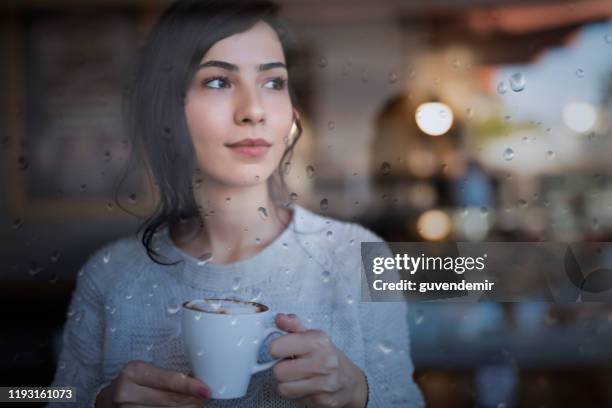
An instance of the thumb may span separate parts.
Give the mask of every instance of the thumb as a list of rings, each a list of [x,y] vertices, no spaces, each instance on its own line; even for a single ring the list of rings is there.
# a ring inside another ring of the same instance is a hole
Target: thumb
[[[302,325],[297,315],[293,314],[288,315],[283,313],[278,313],[275,318],[275,323],[279,328],[288,332],[303,332],[308,330]]]

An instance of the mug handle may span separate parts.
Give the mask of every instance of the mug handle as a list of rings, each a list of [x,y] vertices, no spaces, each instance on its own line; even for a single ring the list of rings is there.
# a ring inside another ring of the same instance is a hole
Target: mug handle
[[[275,359],[271,361],[265,363],[261,363],[257,362],[252,369],[251,374],[254,374],[266,370],[270,368],[275,364],[284,359],[280,358],[281,359]],[[283,330],[279,329],[275,327],[271,327],[263,331],[262,339],[264,340],[270,335],[277,332],[284,334],[290,334]]]

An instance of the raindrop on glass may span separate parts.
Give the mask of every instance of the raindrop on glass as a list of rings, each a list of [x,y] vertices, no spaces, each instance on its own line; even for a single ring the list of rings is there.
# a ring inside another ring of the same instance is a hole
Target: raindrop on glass
[[[576,72],[576,76],[579,78],[584,78],[585,74],[585,73],[583,69],[577,69]]]
[[[312,165],[308,165],[306,168],[307,177],[311,179],[314,177],[315,170],[313,166]]]
[[[503,153],[503,156],[504,160],[509,161],[510,161],[514,158],[515,154],[513,150],[510,148],[506,148]]]
[[[253,302],[257,302],[260,298],[261,297],[263,292],[261,288],[257,288],[253,290],[253,295],[249,300]]]
[[[519,208],[523,209],[526,208],[527,208],[528,204],[526,200],[522,199],[520,199],[519,201],[518,199],[518,204]]]
[[[208,252],[206,252],[199,256],[198,257],[197,265],[199,266],[203,266],[210,262],[211,261],[213,257],[212,253]]]
[[[507,91],[507,87],[505,83],[505,82],[502,81],[498,83],[497,88],[496,88],[498,93],[502,95],[506,93]]]
[[[353,304],[353,300],[354,301],[352,296],[349,294],[346,298],[346,302],[349,304]]]
[[[388,345],[382,342],[378,344],[378,347],[379,351],[386,355],[390,354],[393,351],[392,348]]]
[[[204,353],[202,352],[204,351],[200,350],[196,353],[198,357],[202,357]]]
[[[328,124],[328,130],[330,130],[330,131],[335,129],[335,122],[333,121],[329,121]]]
[[[604,37],[605,42],[608,44],[612,44],[612,34],[606,34]]]
[[[128,200],[130,204],[135,204],[136,202],[136,196],[133,192],[132,195],[131,193]]]
[[[549,149],[546,153],[546,157],[549,159],[553,159],[555,156],[555,155],[554,151],[550,150]]]
[[[202,313],[197,313],[194,315],[194,319],[197,321],[199,321],[201,319],[202,315]]]
[[[282,248],[286,250],[289,248],[288,244],[286,243],[282,243]]]
[[[21,218],[17,218],[13,220],[12,227],[13,230],[17,230],[21,228],[23,225],[23,221]]]
[[[323,198],[320,202],[320,206],[321,210],[326,211],[328,208],[329,203],[327,198]]]
[[[50,260],[55,263],[56,262],[59,260],[60,255],[59,251],[55,250],[51,255]]]
[[[108,204],[107,202],[107,209],[108,211],[112,211],[113,209],[113,203],[109,202]]]
[[[232,289],[232,290],[236,291],[239,290],[241,284],[241,280],[240,277],[235,277],[233,282]]]
[[[111,255],[109,252],[106,252],[103,256],[103,261],[104,263],[108,263],[110,259]]]
[[[322,57],[321,59],[320,57],[319,63],[319,67],[321,68],[325,68],[327,66],[327,62],[326,58]]]
[[[523,74],[519,73],[514,73],[510,78],[510,85],[513,91],[516,92],[520,92],[524,90],[526,82]]]
[[[258,212],[262,220],[264,220],[268,218],[268,216],[267,209],[264,207],[259,207],[258,210]]]
[[[30,276],[34,276],[38,274],[42,271],[43,268],[39,266],[36,262],[32,262],[29,267],[28,270],[28,272]]]
[[[326,233],[326,237],[331,240],[332,238],[333,240],[333,232],[332,230],[328,230]]]
[[[480,209],[480,213],[482,217],[487,217],[489,213],[489,211],[488,207],[484,206],[483,205]]]
[[[322,279],[324,283],[328,283],[330,280],[330,272],[326,270],[322,272]]]
[[[396,73],[394,72],[390,72],[388,76],[389,83],[395,83],[397,81],[398,77]]]
[[[235,344],[239,347],[243,344],[244,340],[244,338],[242,335],[238,340],[237,344]]]
[[[18,163],[20,171],[21,170],[25,170],[27,169],[29,165],[28,161],[26,157],[22,155],[21,154],[18,158]]]
[[[125,297],[126,300],[129,300],[133,298],[133,295],[131,294],[127,294]]]
[[[388,176],[391,172],[391,165],[387,162],[383,162],[381,165],[381,172],[383,176]]]
[[[423,322],[424,318],[424,314],[423,310],[419,309],[418,308],[415,312],[415,324],[419,325]]]
[[[297,200],[298,196],[298,194],[294,192],[292,192],[291,194],[290,192],[289,198],[293,201]]]

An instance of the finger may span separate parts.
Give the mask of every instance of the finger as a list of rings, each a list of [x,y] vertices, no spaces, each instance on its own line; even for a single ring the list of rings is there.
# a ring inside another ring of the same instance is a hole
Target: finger
[[[290,332],[303,332],[308,330],[300,321],[299,317],[294,314],[289,315],[282,313],[278,313],[275,318],[275,322],[278,327],[283,330]]]
[[[294,381],[302,379],[306,379],[315,376],[329,374],[334,369],[338,367],[338,359],[336,355],[314,354],[315,353],[292,360],[283,360],[273,366],[272,372],[277,381],[283,382]]]
[[[312,335],[311,337],[308,332],[302,333],[290,333],[284,336],[278,337],[271,341],[268,347],[269,354],[275,359],[282,358],[287,358],[298,357],[310,353],[313,349]]]
[[[336,392],[341,388],[335,376],[326,375],[324,376],[317,376],[306,379],[279,383],[277,386],[277,391],[282,397],[290,399],[298,399],[312,394],[325,393],[332,393]]]
[[[122,404],[143,404],[147,406],[152,406],[157,407],[162,406],[181,407],[187,405],[202,405],[203,397],[195,397],[187,394],[177,393],[170,391],[157,389],[144,386],[135,383],[131,383],[129,390],[121,394],[119,398]]]
[[[176,393],[190,395],[196,397],[210,398],[211,393],[210,389],[207,385],[196,379],[179,372],[167,369],[157,367],[143,361],[132,361],[125,370],[126,374],[135,383],[143,386],[157,389],[171,391]]]

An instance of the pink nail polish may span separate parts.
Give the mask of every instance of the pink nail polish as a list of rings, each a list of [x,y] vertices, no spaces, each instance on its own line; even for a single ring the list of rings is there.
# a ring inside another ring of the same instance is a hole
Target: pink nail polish
[[[202,387],[198,388],[198,395],[206,399],[210,399],[211,397],[211,392],[207,388]]]

